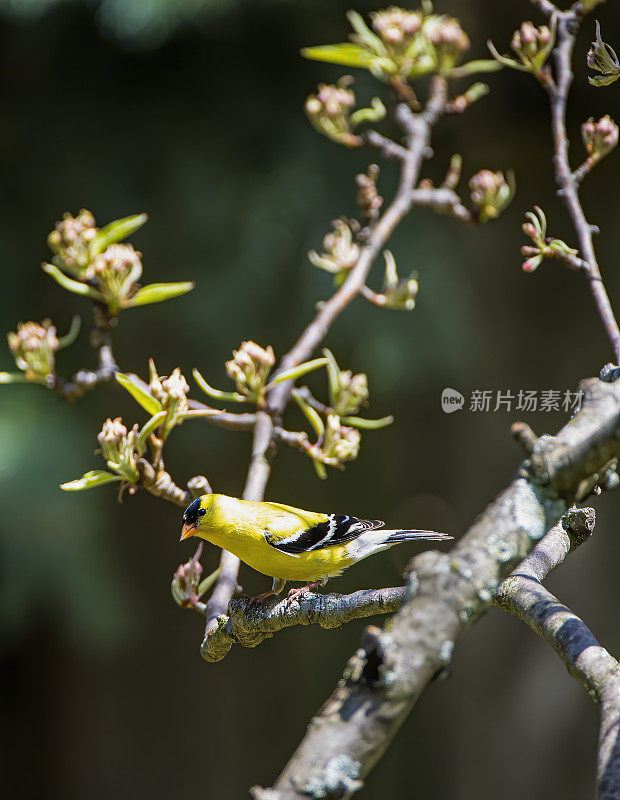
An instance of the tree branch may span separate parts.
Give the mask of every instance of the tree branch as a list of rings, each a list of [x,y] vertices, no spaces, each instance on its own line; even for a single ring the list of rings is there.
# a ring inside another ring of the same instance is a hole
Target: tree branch
[[[493,501],[447,555],[429,550],[414,559],[409,582],[411,596],[383,631],[368,628],[359,650],[350,660],[337,689],[315,717],[304,738],[271,791],[256,790],[255,797],[263,798],[350,797],[364,781],[431,680],[449,663],[455,643],[490,604],[498,585],[559,519],[584,482],[620,453],[620,383],[608,384],[592,378],[581,385],[585,393],[582,408],[555,437],[541,437],[510,486]]]
[[[281,630],[297,625],[317,624],[326,629],[335,629],[353,620],[379,614],[392,613],[401,606],[407,591],[405,586],[371,590],[361,590],[348,595],[336,594],[306,594],[290,602],[285,599],[252,607],[247,597],[235,598],[229,604],[229,616],[224,615],[219,618],[216,630],[204,640],[200,653],[206,661],[212,662],[221,660],[226,656],[233,644],[237,643],[245,647],[254,647]]]
[[[570,525],[570,511],[567,525],[557,525],[498,589],[493,603],[519,618],[553,647],[572,675],[600,705],[600,722],[597,764],[597,787],[599,800],[616,800],[620,795],[620,664],[599,643],[585,623],[542,586],[541,582],[549,571],[559,565],[567,555],[589,536],[594,526],[594,509],[579,509],[572,512],[573,518],[581,516],[581,526]]]

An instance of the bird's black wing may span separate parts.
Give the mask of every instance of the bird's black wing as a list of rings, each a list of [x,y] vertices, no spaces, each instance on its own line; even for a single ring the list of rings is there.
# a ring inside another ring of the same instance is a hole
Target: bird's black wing
[[[306,552],[341,544],[356,538],[362,533],[380,528],[385,524],[381,521],[375,520],[362,520],[347,515],[329,514],[328,520],[284,539],[267,539],[270,545],[283,552],[296,555]]]

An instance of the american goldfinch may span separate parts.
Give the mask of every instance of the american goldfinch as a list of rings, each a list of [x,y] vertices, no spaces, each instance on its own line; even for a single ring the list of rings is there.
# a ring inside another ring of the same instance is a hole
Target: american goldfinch
[[[207,494],[193,501],[184,512],[181,540],[196,535],[232,553],[254,569],[274,579],[272,589],[254,600],[259,600],[282,591],[287,581],[302,581],[306,585],[289,593],[289,599],[326,583],[329,578],[339,575],[347,568],[365,558],[401,542],[422,539],[438,541],[452,539],[450,535],[422,530],[384,530],[382,521],[358,519],[352,516],[311,512],[274,502],[246,501],[219,494]]]

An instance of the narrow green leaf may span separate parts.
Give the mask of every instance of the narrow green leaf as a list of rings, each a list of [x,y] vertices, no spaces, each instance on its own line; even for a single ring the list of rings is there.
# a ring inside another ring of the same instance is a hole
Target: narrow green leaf
[[[317,411],[307,404],[303,398],[295,391],[293,391],[292,395],[295,401],[306,417],[307,418],[316,434],[319,438],[323,436],[324,432],[324,424]]]
[[[192,290],[195,286],[195,282],[175,282],[171,283],[151,284],[142,288],[130,299],[123,301],[123,307],[132,307],[161,302],[184,294]]]
[[[96,290],[87,284],[82,282],[71,279],[55,266],[49,263],[44,263],[41,268],[60,285],[65,289],[73,293],[99,300],[103,300],[103,296]]]
[[[328,360],[327,370],[329,395],[333,405],[340,391],[340,370],[335,358],[331,352],[331,351],[326,348],[323,349],[323,353]]]
[[[106,250],[109,245],[123,240],[132,234],[142,226],[148,219],[147,214],[143,213],[130,216],[111,222],[99,231],[93,239],[90,246],[91,259]]]
[[[487,46],[491,53],[498,62],[503,65],[520,71],[531,72],[529,68],[511,58],[501,55],[496,49],[491,40],[487,40]]]
[[[167,411],[162,410],[152,416],[142,428],[138,436],[137,445],[140,450],[142,449],[147,438],[165,419],[167,415]]]
[[[162,405],[158,400],[135,383],[125,374],[118,372],[114,374],[119,384],[129,392],[132,396],[149,414],[154,415],[162,410]]]
[[[370,430],[383,428],[393,423],[394,419],[392,415],[391,415],[378,419],[368,419],[351,416],[341,418],[343,423],[356,428]]]
[[[23,383],[28,383],[29,381],[25,374],[21,372],[14,373],[4,372],[0,372],[0,384]]]
[[[102,470],[94,470],[84,474],[81,478],[60,485],[60,488],[65,491],[80,491],[92,488],[112,482],[120,481],[123,479],[119,476]]]
[[[498,71],[502,69],[504,64],[495,59],[480,59],[478,60],[473,60],[451,70],[450,75],[451,78],[460,78],[469,76],[478,73],[488,73]]]
[[[373,55],[369,53],[366,49],[358,45],[350,43],[343,43],[336,45],[328,45],[302,48],[300,52],[307,59],[353,67],[367,68],[373,59]]]
[[[215,389],[209,385],[196,368],[193,372],[194,379],[203,392],[212,398],[224,401],[243,402],[247,402],[247,398],[245,396],[235,392],[226,392]]]
[[[313,458],[312,461],[313,465],[318,476],[321,480],[327,479],[327,471],[325,466],[322,462],[318,460]]]
[[[271,382],[264,388],[268,389],[277,384],[287,380],[295,380],[300,377],[324,366],[328,365],[328,359],[324,357],[325,358],[318,358],[302,364],[295,368],[277,374]]]
[[[76,339],[79,333],[81,326],[81,319],[79,315],[74,315],[72,319],[69,331],[63,336],[58,338],[59,345],[59,349],[65,348],[73,343]]]

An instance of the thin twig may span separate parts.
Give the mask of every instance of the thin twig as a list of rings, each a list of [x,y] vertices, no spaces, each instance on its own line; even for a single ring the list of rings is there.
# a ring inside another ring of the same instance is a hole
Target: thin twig
[[[585,272],[599,314],[614,352],[616,363],[620,363],[620,331],[599,268],[593,244],[593,228],[587,221],[579,200],[579,184],[572,172],[569,161],[569,144],[566,128],[566,112],[569,90],[573,80],[572,67],[572,55],[581,18],[576,6],[571,9],[557,14],[557,42],[554,52],[556,71],[555,81],[548,81],[544,85],[550,100],[552,131],[554,147],[554,157],[553,161],[558,192],[567,210],[578,237],[581,254],[587,265]],[[534,3],[547,15],[557,11],[554,5],[543,0]]]

